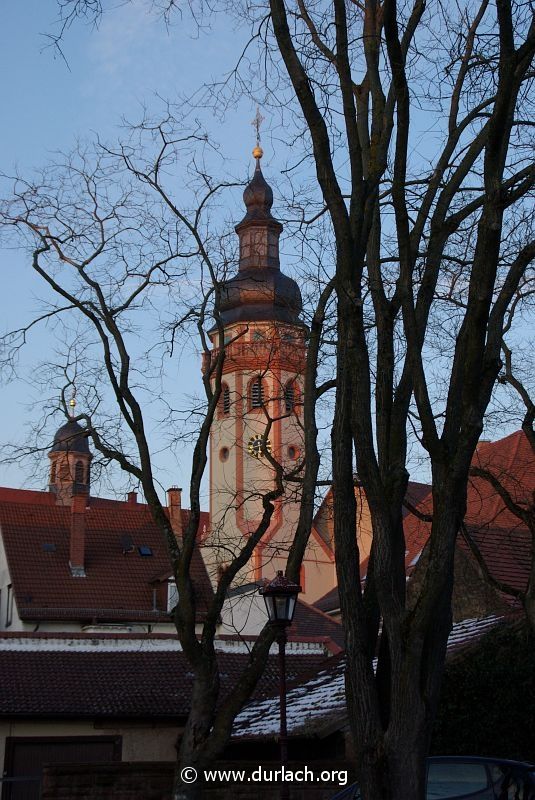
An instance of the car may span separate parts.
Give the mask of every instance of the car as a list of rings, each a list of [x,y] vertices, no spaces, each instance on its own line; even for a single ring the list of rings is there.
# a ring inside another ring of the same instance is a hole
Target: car
[[[497,800],[535,800],[535,764],[495,758],[460,756],[442,756],[427,758],[427,800]],[[335,795],[331,800],[361,800],[361,794],[357,784],[352,784]]]

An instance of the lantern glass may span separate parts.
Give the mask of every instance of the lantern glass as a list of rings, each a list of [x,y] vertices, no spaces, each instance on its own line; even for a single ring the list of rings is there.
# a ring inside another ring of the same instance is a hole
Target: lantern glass
[[[284,595],[280,596],[274,596],[276,620],[280,622],[288,622],[288,596]]]
[[[265,603],[268,616],[270,622],[275,622],[276,620],[275,598],[271,595],[265,594],[263,595]]]
[[[291,623],[293,619],[296,605],[297,595],[293,594],[287,598],[287,618],[289,623]]]
[[[273,623],[279,623],[285,625],[291,624],[294,614],[296,605],[297,595],[301,590],[301,587],[285,579],[282,572],[278,571],[276,578],[269,584],[260,589],[260,593],[263,595],[269,620]]]

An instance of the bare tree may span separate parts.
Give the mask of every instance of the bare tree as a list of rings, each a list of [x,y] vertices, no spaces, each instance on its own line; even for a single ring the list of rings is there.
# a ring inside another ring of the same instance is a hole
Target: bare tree
[[[502,229],[508,209],[528,194],[533,185],[534,164],[516,148],[535,45],[535,30],[526,8],[499,1],[495,12],[486,3],[463,10],[442,29],[452,42],[448,61],[433,63],[440,82],[440,109],[448,106],[441,144],[429,167],[415,175],[411,155],[411,113],[426,63],[433,62],[441,27],[426,21],[423,2],[401,10],[394,2],[355,4],[339,2],[311,5],[300,3],[297,17],[282,0],[270,0],[273,32],[310,135],[319,183],[337,244],[338,352],[337,394],[333,436],[334,524],[341,603],[348,652],[347,699],[365,799],[425,797],[424,757],[427,752],[451,619],[450,609],[455,539],[466,509],[466,492],[470,463],[501,363],[500,350],[506,314],[520,280],[535,255],[535,242],[529,238],[501,272]],[[413,394],[422,444],[429,456],[433,480],[433,517],[427,573],[413,608],[406,602],[402,506],[407,484],[407,421]],[[442,365],[446,394],[435,394],[428,359],[429,328],[444,267],[459,235],[465,237],[466,265],[462,275],[464,302],[450,331],[452,352]],[[355,543],[354,456],[372,514],[373,541],[365,591],[361,592]],[[340,182],[331,128],[325,121],[324,86],[335,87],[329,99],[343,120],[339,129],[348,166]],[[365,330],[365,286],[369,288],[376,328],[376,348],[372,354]],[[311,68],[320,59],[332,82],[317,86]],[[403,341],[401,364],[396,367],[396,333],[401,325]],[[384,267],[389,252],[397,260],[394,274]],[[385,214],[390,206],[394,217],[394,231]],[[371,663],[378,648],[376,675]]]
[[[425,796],[425,764],[451,620],[454,543],[465,513],[470,464],[502,363],[501,347],[515,295],[535,255],[529,207],[534,183],[532,126],[535,26],[529,5],[511,0],[429,6],[420,0],[399,6],[395,1],[297,0],[297,4],[271,0],[267,3],[243,3],[233,9],[253,26],[251,46],[260,45],[259,83],[251,89],[238,71],[204,100],[221,108],[226,91],[263,91],[267,103],[280,108],[284,133],[303,145],[288,174],[296,183],[307,165],[314,167],[316,192],[304,197],[301,224],[312,232],[317,221],[327,216],[335,254],[333,278],[337,301],[337,353],[336,402],[332,434],[334,518],[338,576],[347,647],[347,699],[364,800],[414,800]],[[427,571],[414,606],[406,600],[402,506],[408,479],[409,430],[414,430],[427,456],[433,478],[433,517]],[[361,590],[355,532],[354,466],[368,498],[373,527],[373,541],[365,591]],[[452,263],[458,267],[452,294],[457,301],[455,313],[444,305],[444,281],[452,281]],[[439,337],[445,345],[438,359],[434,345]],[[521,234],[508,240],[516,225]]]
[[[79,347],[60,367],[63,409],[66,415],[74,368],[78,371],[77,390],[84,392],[88,404],[77,416],[103,460],[114,463],[139,483],[167,546],[178,593],[174,617],[177,633],[194,675],[190,713],[180,743],[173,797],[196,796],[200,785],[181,784],[180,768],[187,765],[201,772],[220,753],[229,737],[235,716],[252,693],[262,673],[275,635],[272,626],[266,625],[252,646],[248,663],[231,692],[222,698],[215,641],[221,613],[229,588],[236,584],[269,527],[275,508],[289,495],[300,502],[297,528],[286,553],[289,574],[298,577],[312,522],[319,460],[314,403],[322,388],[317,386],[317,365],[324,317],[332,286],[323,289],[311,318],[302,400],[302,428],[307,457],[289,465],[268,449],[269,431],[276,420],[271,409],[280,407],[280,397],[262,399],[265,421],[262,452],[272,468],[269,485],[256,489],[253,500],[260,505],[260,520],[240,542],[218,542],[227,551],[199,637],[191,566],[199,530],[201,486],[206,466],[210,431],[222,401],[223,369],[227,352],[236,344],[236,337],[227,342],[219,310],[221,291],[233,260],[212,216],[216,200],[233,185],[211,181],[206,163],[207,138],[200,130],[176,132],[176,121],[169,117],[155,125],[144,122],[127,145],[111,148],[99,143],[45,169],[34,181],[16,178],[12,197],[2,207],[2,228],[29,247],[32,268],[50,290],[50,301],[42,314],[3,338],[4,366],[12,370],[14,356],[37,324],[75,316],[94,345],[81,356]],[[190,509],[188,525],[179,538],[159,498],[148,425],[155,384],[147,385],[146,368],[168,355],[193,324],[204,353],[203,383],[204,399],[199,405],[189,493]],[[189,181],[190,206],[175,200],[172,187],[177,184],[178,165],[184,164],[183,184]],[[263,367],[267,370],[281,345],[271,342],[272,353]],[[169,305],[182,306],[183,313],[170,318]],[[106,402],[116,414],[105,412]],[[139,347],[149,338],[149,347]],[[140,137],[146,149],[138,147]]]

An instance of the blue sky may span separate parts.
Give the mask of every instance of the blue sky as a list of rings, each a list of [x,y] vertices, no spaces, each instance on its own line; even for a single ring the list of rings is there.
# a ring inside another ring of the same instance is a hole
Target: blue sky
[[[186,18],[167,31],[161,19],[150,11],[150,0],[138,0],[125,4],[117,3],[102,19],[97,29],[79,22],[71,27],[62,43],[66,62],[47,43],[46,34],[53,31],[57,13],[56,0],[28,0],[3,4],[0,31],[0,68],[4,77],[2,88],[3,125],[0,130],[0,171],[11,174],[15,168],[25,176],[54,157],[55,151],[69,151],[79,139],[91,138],[95,133],[108,141],[120,135],[121,119],[139,120],[143,107],[158,107],[158,96],[173,100],[178,93],[186,94],[232,67],[240,41],[229,22],[218,17],[209,36],[198,35]],[[0,443],[22,441],[40,400],[30,382],[24,379],[53,344],[42,334],[31,337],[20,364],[20,379],[2,387],[2,413],[0,417]],[[0,298],[3,332],[29,319],[43,288],[31,273],[24,254],[5,249],[0,254],[3,288]],[[255,109],[248,102],[217,125],[219,137],[231,170],[240,175],[250,162],[253,134],[250,124]],[[43,488],[43,474],[33,473],[31,465],[0,465],[0,485]],[[189,454],[184,453],[179,466],[162,459],[162,482],[188,484]],[[193,349],[181,361],[180,385],[200,388],[200,371]]]
[[[47,43],[46,34],[52,32],[57,15],[56,0],[12,0],[3,4],[0,37],[1,100],[4,113],[0,134],[0,172],[12,174],[15,168],[25,176],[46,163],[58,151],[69,151],[77,142],[97,135],[107,141],[120,137],[122,120],[138,121],[145,106],[149,111],[161,108],[161,97],[173,101],[179,94],[190,95],[201,85],[231,70],[243,45],[244,31],[236,32],[231,21],[219,15],[212,19],[212,30],[199,34],[186,17],[178,18],[170,31],[151,9],[151,0],[111,0],[97,29],[80,21],[69,29],[62,44],[66,62]],[[41,414],[42,399],[31,382],[25,379],[55,345],[44,332],[31,337],[20,364],[20,379],[2,387],[2,413],[0,417],[0,445],[23,441],[30,422]],[[6,249],[0,251],[2,286],[0,300],[2,333],[30,319],[43,290],[22,253]],[[229,174],[244,176],[247,169],[252,169],[251,149],[254,141],[250,122],[255,112],[254,103],[244,99],[238,107],[230,109],[223,120],[212,121]],[[296,159],[300,153],[284,146],[290,134],[282,120],[273,121],[264,109],[265,121],[263,170],[276,191],[283,184],[280,167],[286,157]],[[174,363],[177,405],[184,405],[184,387],[188,393],[201,392],[199,358],[193,343]],[[441,122],[434,114],[415,111],[413,141],[417,160],[430,158],[441,137]],[[156,469],[163,485],[188,485],[190,452],[182,448],[178,462],[159,452]],[[44,473],[28,463],[21,465],[0,465],[0,485],[44,488]],[[230,215],[236,222],[241,218],[240,191],[235,190]],[[61,422],[59,416],[46,430],[49,437]],[[273,148],[269,136],[270,128],[278,144]]]

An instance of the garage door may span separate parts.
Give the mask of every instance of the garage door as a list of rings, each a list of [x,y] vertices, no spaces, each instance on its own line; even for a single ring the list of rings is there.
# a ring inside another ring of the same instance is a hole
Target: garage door
[[[33,737],[23,738],[11,737],[6,740],[6,754],[4,779],[2,783],[2,800],[40,800],[40,781],[43,765],[50,763],[91,763],[105,761],[121,760],[121,737],[70,737],[66,738],[54,737],[45,738]]]

